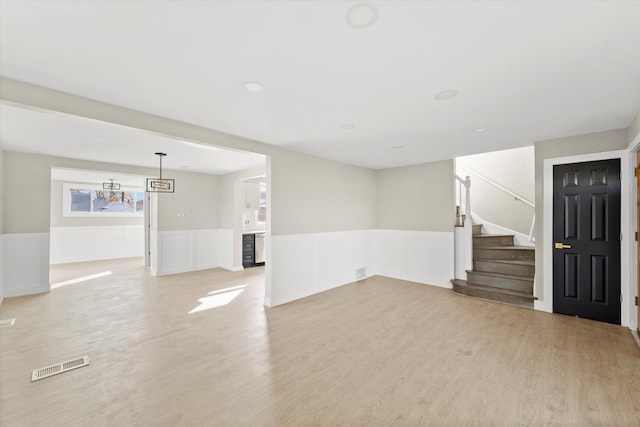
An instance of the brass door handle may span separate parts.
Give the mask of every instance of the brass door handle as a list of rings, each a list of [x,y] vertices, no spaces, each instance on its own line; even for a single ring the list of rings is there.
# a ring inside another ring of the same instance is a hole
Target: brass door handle
[[[556,242],[555,245],[555,249],[567,249],[571,248],[571,245],[567,245],[559,242]]]

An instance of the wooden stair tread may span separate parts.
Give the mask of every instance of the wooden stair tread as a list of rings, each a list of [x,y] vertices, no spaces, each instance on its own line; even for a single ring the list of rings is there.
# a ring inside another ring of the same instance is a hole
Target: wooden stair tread
[[[530,266],[535,266],[535,261],[533,260],[522,260],[492,259],[474,258],[474,261],[480,261],[496,263],[509,264],[515,265]]]
[[[469,273],[493,277],[508,279],[519,280],[533,282],[534,278],[530,276],[526,276],[516,275],[501,273],[493,272],[489,272],[474,270],[465,270]]]
[[[501,250],[517,250],[530,251],[534,251],[536,247],[522,246],[517,246],[513,245],[515,246],[488,246],[480,248],[475,248],[478,249],[482,249]]]
[[[473,234],[473,270],[467,270],[468,280],[455,279],[451,280],[454,292],[476,298],[504,303],[527,308],[534,308],[533,302],[538,298],[533,296],[534,273],[535,263],[535,247],[515,245],[513,234],[485,234],[481,232],[481,227],[474,225]]]
[[[507,295],[524,298],[531,300],[537,300],[537,298],[531,294],[524,292],[517,291],[499,288],[489,286],[470,283],[464,280],[458,279],[454,279],[450,282],[459,286],[477,289],[487,291],[498,294]]]

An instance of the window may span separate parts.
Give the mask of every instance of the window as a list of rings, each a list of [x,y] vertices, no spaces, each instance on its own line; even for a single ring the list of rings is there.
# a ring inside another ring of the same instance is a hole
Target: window
[[[144,210],[144,193],[142,190],[126,189],[116,191],[106,190],[88,185],[68,184],[64,184],[63,189],[63,216],[141,216]]]

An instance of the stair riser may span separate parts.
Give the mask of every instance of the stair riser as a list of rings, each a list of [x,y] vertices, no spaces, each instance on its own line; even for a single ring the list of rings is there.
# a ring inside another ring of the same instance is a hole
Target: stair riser
[[[477,271],[492,272],[506,274],[516,275],[533,278],[535,271],[535,267],[532,265],[517,265],[481,260],[475,260],[473,263],[473,269]]]
[[[506,295],[502,295],[487,291],[471,289],[460,287],[453,283],[453,290],[457,293],[473,297],[496,301],[529,308],[533,308],[534,304],[531,300],[514,296]]]
[[[479,247],[512,246],[514,245],[513,238],[512,236],[489,236],[485,237],[477,237],[473,238],[473,248]]]
[[[483,274],[476,274],[472,272],[467,272],[467,281],[471,283],[505,289],[529,293],[532,294],[533,290],[533,280],[520,280],[500,277],[481,275]]]
[[[481,233],[481,225],[473,225],[472,228],[472,235],[480,235]]]
[[[534,250],[522,250],[498,249],[478,248],[474,250],[474,258],[478,259],[489,260],[535,260],[535,254]]]

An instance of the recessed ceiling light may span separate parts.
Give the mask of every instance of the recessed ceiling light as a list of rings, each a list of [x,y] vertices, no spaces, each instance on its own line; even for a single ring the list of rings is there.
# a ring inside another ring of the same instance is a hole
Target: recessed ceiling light
[[[395,145],[397,146],[393,146],[390,148],[395,149],[403,149],[406,147],[403,145]]]
[[[439,92],[435,95],[435,99],[440,100],[447,100],[457,96],[458,92],[455,90],[447,90]]]
[[[341,124],[340,127],[345,130],[350,130],[354,128],[355,126],[354,124],[348,123],[343,123],[345,124]]]
[[[478,127],[480,128],[476,128],[475,127],[474,132],[478,133],[482,133],[487,131],[490,129],[487,127]]]
[[[258,92],[263,90],[265,86],[261,83],[256,81],[248,81],[243,84],[245,89],[251,92]]]
[[[366,3],[357,3],[349,8],[346,14],[346,22],[351,28],[360,29],[368,27],[374,24],[377,20],[378,14],[377,9],[373,5]]]

